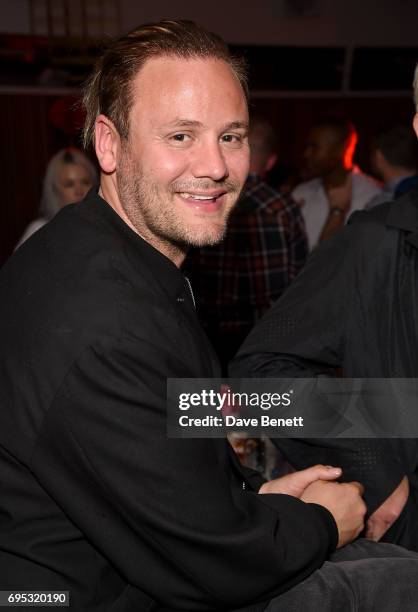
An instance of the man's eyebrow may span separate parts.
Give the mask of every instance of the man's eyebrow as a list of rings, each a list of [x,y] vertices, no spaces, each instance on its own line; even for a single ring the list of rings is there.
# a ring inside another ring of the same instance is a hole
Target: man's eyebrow
[[[169,128],[179,128],[183,127],[196,128],[201,128],[205,126],[199,121],[188,119],[177,118],[165,125],[164,127]],[[249,127],[247,122],[239,121],[233,121],[223,126],[222,132],[233,129],[243,129],[247,131]]]
[[[234,121],[230,123],[229,123],[224,127],[224,131],[232,129],[243,129],[247,131],[248,131],[249,127],[249,126],[248,122],[238,121]]]
[[[177,118],[172,121],[166,124],[165,127],[171,127],[169,128],[180,127],[201,127],[204,125],[200,122],[195,120]]]

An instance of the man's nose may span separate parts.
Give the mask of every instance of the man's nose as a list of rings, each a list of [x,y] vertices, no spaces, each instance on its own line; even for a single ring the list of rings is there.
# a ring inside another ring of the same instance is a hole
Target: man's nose
[[[192,167],[193,175],[197,178],[209,178],[215,181],[219,181],[227,177],[229,173],[228,168],[220,142],[204,143],[198,148],[200,149],[194,151]]]

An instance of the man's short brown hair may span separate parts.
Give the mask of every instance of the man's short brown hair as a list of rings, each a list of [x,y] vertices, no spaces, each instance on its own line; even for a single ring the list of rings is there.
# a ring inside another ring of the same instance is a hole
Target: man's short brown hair
[[[164,55],[182,58],[214,58],[223,60],[228,63],[241,85],[246,96],[248,96],[245,63],[241,58],[233,57],[224,41],[216,35],[203,29],[192,21],[180,20],[164,20],[160,22],[142,25],[126,35],[113,42],[99,59],[91,76],[85,85],[83,100],[86,116],[83,135],[85,148],[94,141],[94,128],[96,117],[100,114],[107,116],[113,123],[122,139],[127,139],[129,132],[129,117],[133,102],[132,84],[140,69],[148,59]]]

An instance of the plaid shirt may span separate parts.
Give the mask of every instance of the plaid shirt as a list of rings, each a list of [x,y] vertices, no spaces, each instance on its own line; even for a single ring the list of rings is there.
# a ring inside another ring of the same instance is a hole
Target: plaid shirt
[[[307,254],[307,244],[303,219],[298,205],[289,197],[282,195],[255,175],[249,175],[239,202],[231,214],[226,235],[223,241],[215,246],[192,250],[186,261],[185,268],[186,274],[190,275],[200,316],[204,324],[216,324],[221,332],[233,332],[245,327],[252,326],[283,292],[299,272],[305,262]]]

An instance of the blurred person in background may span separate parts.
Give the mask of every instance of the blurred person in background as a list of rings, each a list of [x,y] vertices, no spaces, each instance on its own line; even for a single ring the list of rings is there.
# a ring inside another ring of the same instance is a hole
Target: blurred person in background
[[[416,379],[418,375],[418,322],[416,306],[418,302],[418,189],[411,189],[395,201],[389,201],[368,211],[356,212],[337,236],[332,237],[314,251],[302,272],[286,293],[252,331],[241,348],[230,372],[233,377],[260,377],[303,378],[333,376],[338,370],[344,378],[365,379]],[[292,466],[299,469],[319,461],[341,466],[345,477],[364,485],[364,498],[368,508],[365,535],[368,539],[396,544],[418,552],[418,440],[413,437],[379,437],[376,427],[376,437],[311,439],[282,438],[275,441]],[[418,138],[418,65],[414,80],[414,96],[416,112],[413,122],[414,131]],[[364,413],[372,413],[372,399],[364,403]],[[392,417],[402,418],[394,402]]]
[[[263,116],[254,116],[251,121],[249,134],[250,156],[250,171],[239,202],[231,214],[224,239],[217,245],[197,249],[191,252],[186,263],[186,272],[190,273],[197,301],[198,313],[226,373],[227,364],[234,355],[256,322],[270,307],[289,285],[304,265],[308,252],[303,220],[299,207],[289,195],[284,195],[265,182],[266,175],[277,161],[277,139],[272,125]]]
[[[396,199],[414,188],[418,187],[418,141],[411,127],[399,125],[379,134],[374,140],[372,148],[372,165],[374,170],[384,183],[384,188],[382,192],[371,199],[365,208],[369,209],[384,202]]]
[[[309,133],[304,154],[305,165],[304,174],[311,179],[297,186],[292,194],[295,200],[301,205],[310,249],[314,248],[318,243],[328,238],[343,226],[352,212],[364,208],[371,198],[381,192],[381,186],[371,177],[363,173],[352,163],[358,138],[354,125],[347,120],[336,118],[328,118],[314,125]]]
[[[97,184],[98,179],[96,169],[88,157],[81,151],[75,148],[67,148],[59,151],[49,161],[44,178],[42,195],[39,210],[39,217],[30,223],[24,232],[16,247],[17,248],[33,234],[48,222],[63,206],[81,201],[93,185]]]

